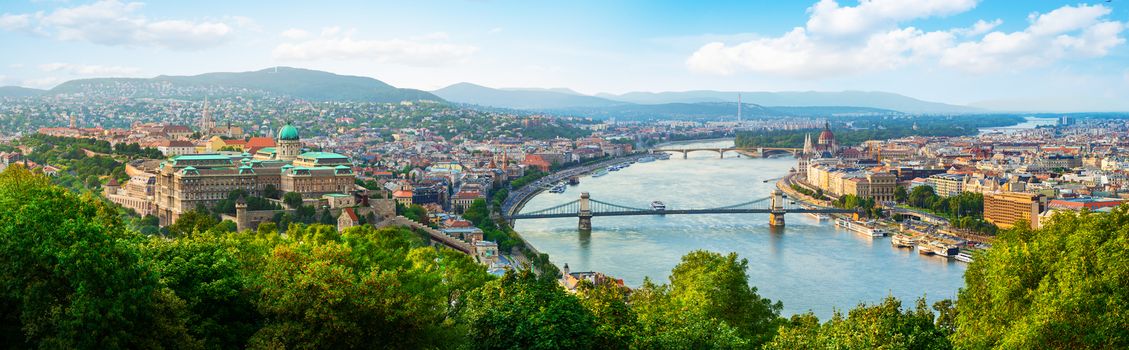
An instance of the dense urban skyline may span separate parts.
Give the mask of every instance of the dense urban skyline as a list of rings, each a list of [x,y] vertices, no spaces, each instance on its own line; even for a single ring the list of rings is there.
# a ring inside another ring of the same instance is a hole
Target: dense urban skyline
[[[284,3],[265,5],[201,1],[190,5],[174,3],[34,1],[7,3],[0,10],[0,38],[14,54],[0,58],[0,84],[47,88],[70,79],[113,76],[142,77],[250,70],[283,65],[374,77],[398,86],[430,90],[465,81],[496,87],[568,87],[587,94],[602,92],[711,90],[778,91],[809,90],[871,90],[895,92],[923,99],[1003,110],[1090,111],[1129,110],[1129,69],[1124,34],[1129,11],[1119,2],[914,1],[854,1],[716,3],[709,6],[646,2],[533,4],[498,1],[454,1],[426,6],[404,3]]]

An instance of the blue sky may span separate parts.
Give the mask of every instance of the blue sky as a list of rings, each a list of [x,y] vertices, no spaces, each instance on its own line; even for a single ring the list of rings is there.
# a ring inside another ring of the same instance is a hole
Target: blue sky
[[[0,10],[0,84],[47,88],[69,79],[110,76],[142,77],[253,70],[282,65],[373,77],[403,87],[434,89],[464,81],[495,87],[567,87],[584,93],[682,90],[803,91],[873,90],[894,92],[928,100],[1018,110],[1084,111],[1129,110],[1129,50],[1124,38],[1129,25],[1129,0],[1084,2],[1062,1],[941,0],[660,2],[656,1],[299,1],[250,2],[236,1],[156,1],[2,0]]]

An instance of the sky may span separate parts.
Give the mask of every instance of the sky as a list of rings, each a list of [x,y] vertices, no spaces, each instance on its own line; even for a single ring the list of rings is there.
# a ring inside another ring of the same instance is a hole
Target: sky
[[[257,70],[279,65],[376,78],[396,86],[432,90],[463,81],[493,87],[569,88],[585,94],[701,90],[754,91],[888,91],[926,100],[1006,110],[1078,111],[1129,111],[1129,50],[1125,38],[1129,23],[1129,1],[974,0],[618,1],[516,1],[494,0],[406,1],[251,1],[0,0],[0,84],[47,89],[67,80],[96,77],[143,77]]]

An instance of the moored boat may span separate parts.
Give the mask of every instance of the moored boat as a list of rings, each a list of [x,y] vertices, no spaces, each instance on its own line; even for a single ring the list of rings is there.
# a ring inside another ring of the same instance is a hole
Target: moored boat
[[[891,243],[893,247],[900,248],[912,248],[917,244],[916,239],[911,236],[902,234],[897,234],[891,237]]]
[[[973,262],[973,258],[970,252],[966,251],[962,251],[955,256],[955,260],[961,261],[964,262],[969,263]]]
[[[595,177],[599,177],[604,176],[608,174],[608,170],[606,169],[599,169],[591,176]]]
[[[655,201],[651,202],[651,206],[652,210],[660,211],[664,211],[666,208],[665,204],[661,201]]]
[[[636,161],[639,163],[644,163],[653,162],[657,159],[655,157],[649,156],[645,156],[640,158]]]

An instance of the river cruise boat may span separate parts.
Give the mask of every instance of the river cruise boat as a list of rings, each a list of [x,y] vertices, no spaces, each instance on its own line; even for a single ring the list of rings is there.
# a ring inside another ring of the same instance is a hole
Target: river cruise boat
[[[924,255],[930,255],[948,258],[952,258],[958,255],[960,251],[958,247],[935,241],[924,243],[919,245],[918,250],[919,254]]]
[[[822,213],[808,213],[806,214],[820,221],[825,221],[830,220],[830,216],[828,214]]]
[[[654,155],[657,160],[669,160],[671,156],[669,153],[664,152],[661,152]]]
[[[874,227],[873,224],[869,225],[844,218],[843,218],[836,221],[836,225],[851,231],[873,237],[883,237],[887,236],[887,232],[883,228]]]
[[[973,258],[970,251],[962,251],[955,256],[955,260],[961,261],[964,262],[969,263],[973,262]]]
[[[653,162],[657,159],[655,157],[649,156],[645,156],[640,158],[636,161],[639,163],[646,163]]]
[[[606,169],[599,169],[591,176],[595,177],[599,177],[604,176],[608,174],[608,170]]]
[[[654,201],[650,204],[652,209],[653,210],[660,211],[664,211],[666,208],[665,204],[661,201]]]
[[[549,191],[551,193],[561,193],[565,192],[567,186],[563,183],[558,183],[551,187]]]
[[[912,248],[917,244],[916,239],[911,236],[902,234],[897,234],[891,237],[891,243],[893,247],[900,248]]]

